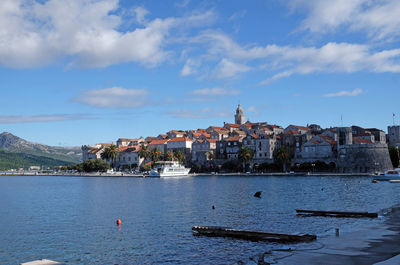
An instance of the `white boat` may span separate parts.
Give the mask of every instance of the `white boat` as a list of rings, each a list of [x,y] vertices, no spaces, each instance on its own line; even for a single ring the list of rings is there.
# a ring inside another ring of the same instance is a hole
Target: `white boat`
[[[186,168],[182,165],[180,165],[178,161],[160,161],[155,163],[155,169],[151,170],[149,175],[152,177],[177,177],[188,176],[188,174],[190,170],[190,168]]]
[[[400,180],[400,169],[398,168],[395,169],[386,171],[384,175],[379,177],[381,177],[381,178],[389,180]]]

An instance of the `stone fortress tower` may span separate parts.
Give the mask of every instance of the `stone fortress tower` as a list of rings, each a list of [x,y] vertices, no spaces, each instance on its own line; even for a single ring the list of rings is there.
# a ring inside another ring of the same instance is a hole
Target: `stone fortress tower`
[[[245,117],[243,113],[243,110],[239,102],[237,109],[236,108],[235,120],[235,124],[241,125],[245,123]]]

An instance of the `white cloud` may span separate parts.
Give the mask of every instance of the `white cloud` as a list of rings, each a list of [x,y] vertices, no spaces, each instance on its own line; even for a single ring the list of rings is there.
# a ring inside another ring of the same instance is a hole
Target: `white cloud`
[[[66,121],[79,120],[94,119],[91,116],[82,114],[56,114],[52,115],[0,115],[0,124],[8,124],[29,123],[36,123],[51,122]]]
[[[191,92],[192,95],[199,96],[221,96],[236,95],[240,94],[240,91],[232,89],[233,90],[230,90],[222,88],[205,88],[203,89],[198,89]]]
[[[145,18],[148,13],[149,15],[149,11],[143,7],[137,7],[132,11],[134,11],[136,19],[139,24],[144,24],[146,23],[146,19]]]
[[[179,27],[197,27],[209,24],[215,14],[211,11],[179,18],[171,17],[163,19],[146,20],[147,9],[139,7],[134,10],[137,21],[145,25],[125,31],[118,31],[124,24],[122,15],[118,15],[120,9],[118,0],[70,0],[66,1],[52,0],[42,2],[23,0],[1,0],[0,5],[0,65],[19,68],[43,66],[57,62],[66,61],[71,65],[76,65],[82,67],[104,67],[114,64],[126,62],[134,62],[149,66],[155,66],[166,60],[170,53],[166,48],[171,29]]]
[[[367,0],[333,0],[329,1],[323,0],[292,0],[288,2],[292,10],[306,9],[307,16],[303,21],[301,25],[301,30],[308,30],[314,33],[325,33],[338,30],[344,27],[351,31],[360,31],[365,32],[371,39],[386,39],[399,38],[398,30],[400,26],[400,1],[396,0],[373,1]]]
[[[215,71],[213,76],[216,78],[226,78],[237,77],[239,74],[250,71],[252,68],[246,65],[234,62],[226,58],[223,58],[216,67]]]
[[[220,61],[213,73],[213,77],[220,78],[229,78],[244,72],[258,70],[265,70],[269,72],[276,73],[259,84],[265,85],[284,77],[288,77],[294,74],[309,74],[317,72],[339,73],[351,73],[361,71],[379,73],[387,72],[396,73],[400,73],[400,49],[383,49],[379,50],[368,45],[330,42],[320,47],[286,46],[271,45],[261,46],[255,45],[241,46],[224,33],[213,31],[205,31],[191,40],[193,43],[204,44],[206,48],[206,53],[190,59],[201,58],[203,63],[207,62]],[[200,64],[197,68],[204,71],[205,67]]]
[[[113,88],[100,89],[87,91],[74,100],[91,106],[103,108],[118,108],[135,107],[139,107],[144,105],[148,103],[147,101],[148,91],[143,89],[129,89],[118,87],[111,87]]]
[[[324,96],[327,97],[334,97],[349,96],[353,96],[351,97],[357,96],[363,93],[363,90],[359,88],[357,88],[352,91],[342,91],[334,93],[325,94]]]
[[[186,76],[191,75],[197,73],[197,68],[200,64],[200,62],[196,60],[189,58],[186,62],[180,73],[182,76]]]

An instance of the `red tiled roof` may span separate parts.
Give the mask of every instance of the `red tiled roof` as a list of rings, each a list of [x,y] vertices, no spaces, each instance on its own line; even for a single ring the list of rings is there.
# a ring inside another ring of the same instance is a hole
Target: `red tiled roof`
[[[167,139],[162,139],[160,140],[154,140],[149,143],[149,145],[159,145],[164,144],[169,141],[171,140]]]
[[[164,138],[165,138],[169,135],[165,134],[161,134],[158,136],[160,136]]]
[[[274,128],[281,128],[281,126],[275,125],[266,125],[271,127]]]
[[[218,141],[215,139],[207,139],[206,141],[210,142],[211,143],[215,143]]]
[[[226,128],[221,127],[213,126],[208,127],[211,128],[215,130],[216,129],[221,130]]]
[[[245,126],[251,128],[252,126],[252,124],[248,123],[244,123],[246,124],[242,124]]]
[[[321,143],[317,141],[310,141],[313,143],[318,145],[319,144]]]
[[[129,141],[127,142],[135,141],[144,140],[140,138],[139,139],[135,139],[123,138],[119,138],[118,141]]]
[[[92,148],[89,152],[88,150],[88,153],[95,154],[102,150],[102,148],[97,148],[93,149]]]
[[[177,137],[172,139],[168,142],[176,142],[191,141],[191,142],[193,141],[189,138],[187,137]]]
[[[256,139],[260,138],[259,137],[258,135],[254,134],[250,134],[250,136]]]
[[[356,142],[363,144],[373,144],[373,142],[369,140],[364,139],[356,137],[355,137],[352,139]]]
[[[225,130],[215,129],[215,133],[216,132],[219,134],[229,134],[229,132]]]
[[[223,140],[228,141],[241,141],[243,138],[243,136],[233,136],[229,137]]]
[[[224,124],[230,127],[237,128],[238,128],[241,126],[237,124],[228,123]]]
[[[201,134],[207,138],[211,137],[209,136],[211,135],[207,133],[203,133]]]
[[[284,133],[285,135],[294,134],[298,134],[298,132],[293,130],[289,130],[291,131],[288,131]]]
[[[206,132],[206,129],[199,129],[201,128],[197,129],[197,132]]]
[[[310,128],[302,126],[292,125],[287,126],[290,127],[291,126],[296,128],[300,130],[304,130],[307,131],[312,130]]]

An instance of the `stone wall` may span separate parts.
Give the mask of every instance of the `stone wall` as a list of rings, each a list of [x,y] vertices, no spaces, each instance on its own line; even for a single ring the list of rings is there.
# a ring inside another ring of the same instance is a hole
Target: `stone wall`
[[[389,169],[392,169],[392,165],[389,154],[387,144],[375,143],[377,144],[357,144],[340,146],[338,152],[338,156],[337,165],[339,172],[344,173],[361,173],[382,172]]]

